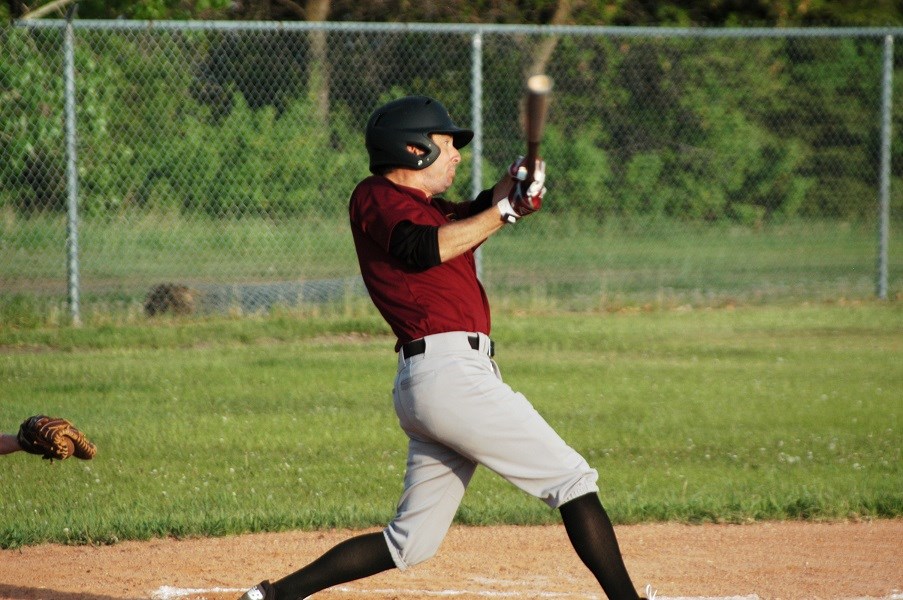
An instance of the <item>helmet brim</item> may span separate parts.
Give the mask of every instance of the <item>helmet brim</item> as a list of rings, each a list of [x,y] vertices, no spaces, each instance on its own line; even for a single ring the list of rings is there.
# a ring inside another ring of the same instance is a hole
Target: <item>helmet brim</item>
[[[450,129],[434,131],[430,133],[449,135],[453,138],[453,144],[456,149],[460,149],[468,145],[472,140],[474,136],[474,132],[472,130],[460,128]]]

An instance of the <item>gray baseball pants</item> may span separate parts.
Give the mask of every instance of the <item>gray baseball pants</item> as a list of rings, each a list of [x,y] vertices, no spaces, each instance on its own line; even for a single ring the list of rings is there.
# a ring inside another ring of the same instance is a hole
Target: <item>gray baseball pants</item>
[[[400,353],[393,393],[395,409],[402,428],[410,439],[404,487],[396,515],[383,532],[397,568],[404,569],[429,559],[436,553],[450,526],[478,464],[482,464],[519,488],[556,508],[575,498],[597,491],[598,474],[579,453],[567,445],[524,397],[502,381],[497,365],[489,356],[490,339],[485,335],[463,332],[453,332],[426,336],[424,353],[406,358]],[[479,335],[479,349],[473,349],[467,337]]]

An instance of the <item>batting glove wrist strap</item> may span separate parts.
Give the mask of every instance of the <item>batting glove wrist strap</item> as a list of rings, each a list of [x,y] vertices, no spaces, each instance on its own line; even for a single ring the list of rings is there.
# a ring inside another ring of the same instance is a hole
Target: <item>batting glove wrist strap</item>
[[[501,216],[501,220],[511,224],[516,223],[518,217],[508,198],[503,198],[496,206]]]

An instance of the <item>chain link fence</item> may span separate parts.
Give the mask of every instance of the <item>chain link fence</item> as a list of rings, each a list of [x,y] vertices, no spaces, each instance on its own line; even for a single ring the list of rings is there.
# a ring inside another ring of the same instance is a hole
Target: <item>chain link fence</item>
[[[495,236],[479,252],[480,277],[497,302],[583,309],[888,297],[903,294],[903,245],[894,233],[903,219],[903,119],[898,30],[691,30],[398,24],[38,21],[0,27],[0,306],[23,305],[60,322],[98,315],[225,311],[250,312],[322,302],[345,302],[363,295],[347,220],[347,200],[355,184],[368,174],[362,129],[373,107],[404,94],[421,93],[442,99],[457,123],[477,130],[448,198],[466,199],[491,184],[523,149],[521,102],[526,75],[543,70],[556,82],[543,147],[550,187],[543,212]]]

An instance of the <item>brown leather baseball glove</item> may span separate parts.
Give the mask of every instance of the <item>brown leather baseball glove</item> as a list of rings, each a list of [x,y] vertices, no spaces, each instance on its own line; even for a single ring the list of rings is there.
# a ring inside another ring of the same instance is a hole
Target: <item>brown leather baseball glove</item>
[[[73,455],[81,459],[88,460],[93,458],[96,453],[96,446],[88,440],[82,432],[66,419],[50,417],[43,415],[35,415],[25,420],[20,426],[17,436],[17,441],[25,452],[42,455],[44,459],[55,460],[63,460]]]

